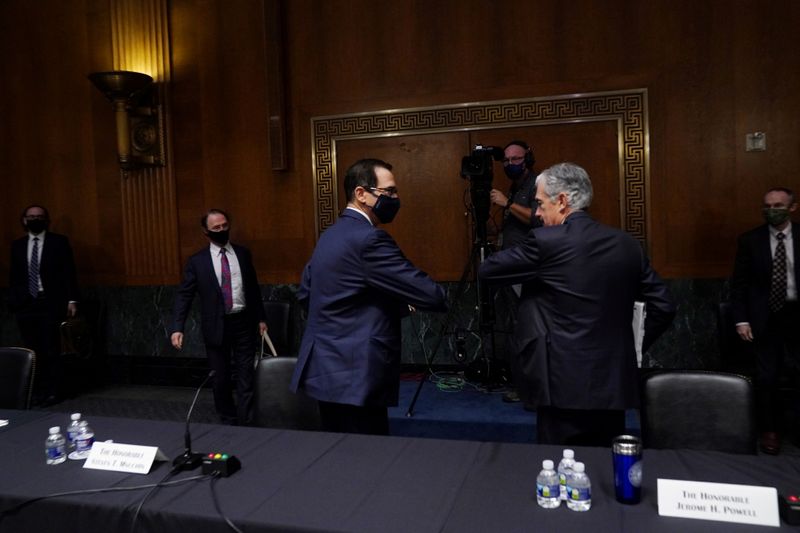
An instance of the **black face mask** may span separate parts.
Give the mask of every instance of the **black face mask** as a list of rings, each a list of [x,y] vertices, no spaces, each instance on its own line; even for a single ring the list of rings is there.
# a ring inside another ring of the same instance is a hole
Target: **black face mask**
[[[48,221],[43,219],[33,219],[26,221],[25,225],[29,232],[34,234],[38,234],[47,229],[48,225]]]
[[[221,247],[225,245],[229,240],[230,229],[219,231],[207,231],[206,233],[209,239],[213,242]]]
[[[384,195],[378,195],[376,203],[371,208],[373,212],[379,221],[384,224],[392,222],[400,208],[400,199],[398,198]]]

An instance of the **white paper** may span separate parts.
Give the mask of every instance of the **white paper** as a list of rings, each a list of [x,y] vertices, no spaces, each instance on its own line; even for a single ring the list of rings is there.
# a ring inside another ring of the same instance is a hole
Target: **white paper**
[[[141,474],[148,474],[155,459],[166,460],[166,456],[155,446],[145,446],[108,442],[95,442],[83,467],[85,468]]]
[[[777,493],[776,488],[770,487],[664,479],[658,479],[658,505],[659,515],[666,516],[780,527]]]

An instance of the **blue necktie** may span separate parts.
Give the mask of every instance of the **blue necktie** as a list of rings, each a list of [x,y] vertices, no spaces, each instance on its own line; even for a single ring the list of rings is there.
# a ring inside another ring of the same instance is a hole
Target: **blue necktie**
[[[39,241],[38,237],[34,237],[30,261],[28,271],[28,288],[29,294],[33,297],[37,297],[39,290]]]

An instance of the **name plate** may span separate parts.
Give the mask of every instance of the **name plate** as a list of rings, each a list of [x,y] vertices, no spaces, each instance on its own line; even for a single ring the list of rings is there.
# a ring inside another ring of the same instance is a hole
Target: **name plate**
[[[667,479],[657,479],[659,515],[666,516],[780,527],[777,493],[776,488],[733,484],[688,481]]]
[[[143,474],[149,473],[154,460],[167,460],[166,456],[156,447],[107,442],[99,442],[95,441],[91,449],[90,453],[82,468]]]

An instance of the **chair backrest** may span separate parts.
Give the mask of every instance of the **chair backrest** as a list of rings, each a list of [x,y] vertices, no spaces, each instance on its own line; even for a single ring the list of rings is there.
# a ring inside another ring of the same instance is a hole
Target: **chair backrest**
[[[317,430],[321,427],[317,402],[301,393],[295,394],[288,388],[297,362],[297,357],[267,357],[259,361],[256,370],[254,401],[254,426],[293,429]]]
[[[264,305],[269,336],[279,356],[292,355],[293,346],[290,327],[290,303],[283,301],[265,301]]]
[[[712,450],[734,453],[756,454],[756,432],[753,389],[749,379],[740,375],[717,372],[688,370],[659,372],[645,377],[643,386],[642,425],[644,447],[655,448]]]
[[[35,371],[35,353],[27,348],[15,347],[0,347],[0,408],[13,409],[29,409],[30,405]]]

